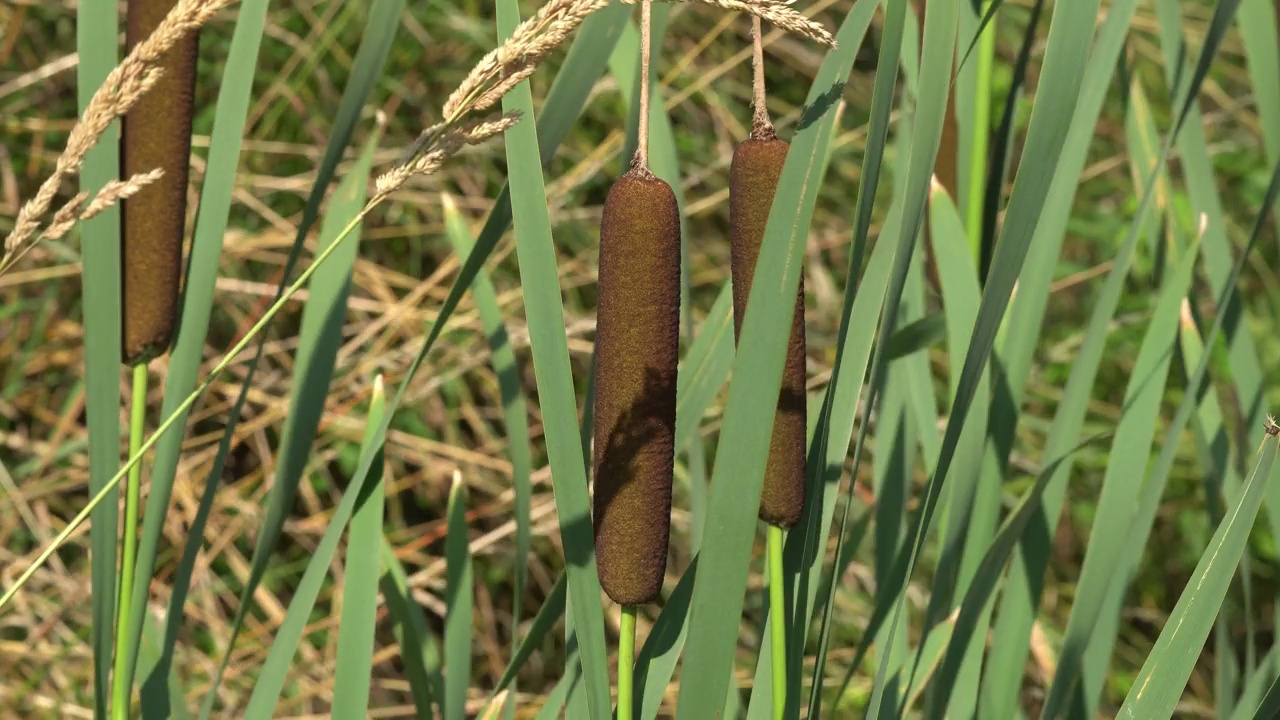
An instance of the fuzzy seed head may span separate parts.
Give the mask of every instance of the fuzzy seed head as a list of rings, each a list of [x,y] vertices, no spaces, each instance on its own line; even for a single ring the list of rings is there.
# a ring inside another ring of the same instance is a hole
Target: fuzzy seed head
[[[680,266],[680,232],[678,204],[669,185],[644,171],[633,170],[620,177],[607,196],[603,212],[599,266],[594,455],[594,531],[600,581],[605,592],[618,604],[631,605],[652,601],[660,592],[666,564],[670,524],[679,330]]]
[[[164,71],[152,89],[124,117],[122,129],[122,152],[125,177],[159,168],[165,177],[142,189],[124,203],[122,216],[123,358],[128,365],[143,362],[168,350],[174,328],[181,271],[191,133],[192,110],[198,39],[194,31],[165,51],[159,63]],[[147,38],[176,4],[175,0],[130,0],[127,5],[126,44],[131,48]]]
[[[799,520],[805,502],[806,428],[804,295],[802,275],[797,296],[763,486],[759,517],[767,523],[790,528]],[[734,304],[735,338],[740,334],[752,281],[773,199],[789,146],[784,140],[772,139],[747,139],[735,149],[730,170],[730,227],[732,284]]]

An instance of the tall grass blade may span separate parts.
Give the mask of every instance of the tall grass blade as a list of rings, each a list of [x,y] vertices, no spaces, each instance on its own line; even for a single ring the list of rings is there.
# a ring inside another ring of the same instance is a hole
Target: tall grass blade
[[[1183,177],[1193,210],[1206,214],[1209,222],[1204,239],[1205,261],[1210,288],[1216,295],[1225,289],[1224,279],[1232,264],[1233,245],[1226,232],[1226,213],[1215,182],[1214,164],[1208,147],[1204,121],[1197,102],[1185,106],[1182,116],[1190,118],[1177,139],[1177,149],[1184,169]],[[1262,354],[1241,314],[1230,318],[1224,329],[1230,375],[1236,396],[1231,412],[1244,420],[1233,439],[1240,450],[1236,461],[1243,463],[1244,447],[1253,445],[1243,428],[1260,428],[1266,417],[1264,373],[1260,360]],[[1180,88],[1178,81],[1208,70],[1198,65],[1188,67],[1187,49],[1182,34],[1180,5],[1159,0],[1155,5],[1160,34],[1166,80],[1171,86]],[[1234,1],[1218,3],[1206,33],[1202,49],[1221,42],[1232,21],[1232,14],[1242,3]],[[1268,511],[1266,515],[1273,536],[1280,536],[1280,484],[1273,484],[1268,488],[1265,501]],[[1280,604],[1275,607],[1276,617],[1280,617]],[[1238,469],[1243,476],[1246,468],[1241,464]]]
[[[930,5],[924,19],[920,89],[910,131],[910,144],[903,196],[903,211],[895,262],[879,332],[881,347],[892,336],[906,284],[908,271],[915,249],[917,237],[923,225],[924,207],[940,141],[958,28],[958,6],[944,3]],[[876,604],[890,603],[896,607],[881,649],[880,660],[868,708],[868,717],[880,717],[883,708],[895,715],[894,708],[884,708],[889,670],[894,657],[894,640],[901,615],[901,601],[896,578],[886,573]],[[926,503],[915,539],[908,536],[907,542],[920,545],[929,526],[929,498]],[[947,430],[953,450],[955,443],[952,428],[962,421],[967,408],[959,404],[952,414]],[[875,383],[882,371],[884,360],[873,355],[871,378]],[[930,489],[930,496],[945,477],[945,471],[939,468]],[[915,562],[911,562],[901,580],[904,586]],[[893,696],[890,705],[896,705],[897,698]],[[942,459],[949,460],[944,449]]]
[[[512,686],[517,673],[524,664],[543,644],[546,637],[565,612],[567,577],[563,572],[558,575],[547,597],[532,620],[530,627],[515,652],[491,694],[495,695]]]
[[[971,570],[962,564],[966,556],[981,555],[994,535],[1000,510],[1002,490],[995,475],[985,473],[984,453],[987,434],[987,413],[968,417],[956,453],[956,476],[948,487],[945,505],[948,510],[939,531],[943,544],[927,618],[934,623],[951,612],[954,596],[965,594],[972,579]],[[969,253],[964,252],[965,230],[955,205],[940,185],[934,184],[930,201],[930,240],[937,265],[947,326],[947,342],[952,395],[957,391],[964,357],[981,300],[977,270]],[[950,710],[957,718],[971,715],[971,702],[976,700],[976,672],[963,678],[938,675],[937,683],[945,685],[962,681],[967,688],[954,700]],[[975,405],[980,408],[989,407],[991,395],[990,374],[983,374],[975,395]],[[965,656],[969,661],[980,660],[983,644],[972,640]],[[917,665],[924,659],[922,642],[916,661]],[[940,714],[935,706],[926,712]]]
[[[1274,649],[1265,655],[1252,675],[1245,679],[1243,687],[1231,713],[1228,720],[1245,720],[1275,716],[1280,710],[1280,693],[1272,698],[1270,707],[1266,705],[1269,696],[1277,692],[1276,682],[1280,680],[1280,674]]]
[[[578,432],[577,407],[568,352],[555,249],[549,219],[530,89],[526,80],[502,99],[503,111],[520,111],[526,118],[506,133],[508,175],[516,244],[536,379],[565,557],[568,588],[588,707],[592,717],[604,717],[611,707],[599,585],[594,550],[585,465]],[[508,18],[504,12],[499,18],[499,37],[507,37],[519,21],[518,13]]]
[[[895,246],[888,240],[877,242],[862,283],[858,283],[860,261],[864,254],[884,154],[903,41],[907,7],[903,1],[887,4],[880,46],[854,220],[854,231],[834,367],[809,455],[806,510],[797,527],[804,531],[791,533],[784,551],[784,564],[797,586],[797,604],[802,621],[795,625],[807,628],[815,607],[828,533],[833,519],[841,472],[849,449],[861,389],[889,281],[889,266],[895,263]],[[809,717],[820,717],[823,672],[830,635],[835,586],[832,581],[824,598],[818,652],[809,704]],[[901,196],[897,192],[881,237],[897,236],[902,219]],[[864,401],[863,421],[854,450],[854,477],[866,435],[870,408],[874,402],[874,388]],[[798,668],[803,654],[805,632],[794,632],[788,655],[789,667]],[[853,482],[848,483],[836,537],[845,537],[853,493]],[[875,11],[862,3],[854,10]],[[860,661],[855,659],[849,673]]]
[[[163,647],[162,629],[155,616],[149,613],[145,616],[139,653],[139,661],[144,677],[149,675],[160,660]],[[164,677],[169,701],[167,705],[168,716],[176,720],[186,720],[189,716],[186,706],[186,693],[176,673],[171,669]],[[163,716],[163,713],[148,713],[147,705],[143,704],[143,716],[149,718]]]
[[[435,720],[438,716],[434,710],[434,701],[444,696],[444,682],[441,667],[441,653],[438,641],[429,628],[421,607],[410,595],[407,574],[384,537],[380,542],[382,560],[384,571],[380,581],[381,590],[390,616],[396,625],[396,636],[413,698],[417,720]]]
[[[236,639],[242,627],[253,596],[265,573],[271,554],[283,531],[284,520],[292,504],[317,431],[326,393],[318,390],[328,387],[332,375],[334,356],[326,349],[320,349],[314,357],[301,351],[298,355],[297,382],[293,383],[290,410],[286,418],[275,477],[268,499],[264,522],[254,546],[249,577],[241,591],[239,606],[231,628],[231,641],[202,709],[202,720],[206,720]],[[352,75],[344,89],[332,133],[277,287],[276,298],[281,295],[301,254],[304,240],[318,216],[326,189],[349,142],[360,112],[380,75],[403,7],[403,0],[383,0],[373,6]],[[219,476],[246,397],[264,350],[267,335],[263,333],[260,338],[229,419],[208,482]],[[226,222],[220,214],[214,222]]]
[[[1103,602],[1116,581],[1112,577],[1119,555],[1116,550],[1125,539],[1140,486],[1132,479],[1141,476],[1147,466],[1171,363],[1182,303],[1191,285],[1199,244],[1197,240],[1184,254],[1174,272],[1167,275],[1127,385],[1123,406],[1124,410],[1116,429],[1081,572],[1057,665],[1057,671],[1049,687],[1042,715],[1046,719],[1061,717],[1067,711],[1072,690],[1086,668],[1082,662],[1089,637],[1100,624],[1111,624],[1111,617],[1103,618]]]
[[[121,312],[120,210],[114,207],[80,225],[83,274],[81,304],[83,310],[86,406],[89,447],[89,494],[99,492],[119,468],[121,448],[120,407]],[[114,490],[93,514],[90,528],[94,713],[96,718],[106,718],[115,621],[118,526],[117,494]],[[84,1],[77,6],[76,25],[78,102],[81,113],[117,62],[118,6],[110,0]],[[114,122],[85,157],[80,188],[91,195],[119,175],[119,122]]]
[[[379,475],[365,487],[352,518],[346,558],[341,618],[339,625],[333,711],[336,717],[365,717],[368,708],[380,568],[383,508],[385,501],[384,478]],[[328,358],[331,374],[332,363],[340,344],[352,269],[358,249],[358,238],[351,238],[311,279],[309,300],[303,311],[298,357]],[[333,199],[321,236],[321,243],[332,243],[334,235],[363,207],[373,154],[379,137],[376,132]],[[380,380],[375,383],[375,403],[385,403]]]
[[[246,0],[242,5],[231,43],[215,114],[209,154],[184,289],[182,311],[166,379],[163,416],[170,417],[195,386],[209,324],[223,238],[226,229],[261,40],[265,29],[267,0]],[[319,170],[319,176],[295,244],[295,256],[313,221],[334,169],[348,143],[355,118],[380,70],[403,0],[378,0],[373,7],[369,26],[338,112],[339,123]],[[138,557],[138,573],[133,596],[138,599],[130,610],[137,619],[144,610],[145,591],[151,582],[182,443],[182,432],[166,435],[157,446]],[[192,564],[203,537],[203,519],[192,526],[186,553],[176,576],[175,589],[166,621],[166,644],[162,666],[166,666],[184,616],[185,597],[189,587]],[[243,400],[243,393],[234,408],[207,483],[217,482]],[[180,414],[178,424],[185,425],[186,413]],[[281,288],[288,279],[287,271],[281,278]],[[202,502],[202,516],[208,515]]]
[[[477,276],[472,287],[474,300],[479,313],[483,331],[489,343],[502,400],[504,425],[507,432],[514,490],[515,542],[515,577],[512,608],[512,628],[520,627],[526,590],[531,538],[532,456],[528,419],[528,408],[515,355],[489,273],[482,270]],[[442,199],[445,215],[446,234],[459,258],[465,259],[474,247],[474,242],[465,221],[451,197],[445,194]],[[513,652],[520,643],[518,633],[513,633]]]
[[[735,354],[732,319],[732,296],[730,283],[726,282],[722,287],[680,365],[678,371],[675,448],[678,453],[701,441],[698,432],[704,413],[718,394],[728,377],[733,364]]]
[[[1135,718],[1163,718],[1172,716],[1229,587],[1231,578],[1245,549],[1267,485],[1272,479],[1273,466],[1280,444],[1269,425],[1252,471],[1246,481],[1244,492],[1216,531],[1151,652],[1148,656],[1119,712],[1118,717]]]
[[[1110,656],[1119,632],[1118,620],[1129,581],[1141,560],[1141,555],[1154,525],[1162,496],[1174,465],[1178,442],[1195,408],[1195,401],[1202,390],[1211,356],[1205,352],[1188,380],[1184,398],[1166,432],[1161,452],[1143,485],[1136,509],[1129,522],[1115,575],[1110,580],[1110,588],[1104,604],[1104,617],[1108,622],[1095,628],[1086,651],[1085,666],[1104,663]],[[1274,170],[1265,198],[1254,224],[1248,243],[1230,270],[1216,306],[1218,310],[1211,328],[1203,340],[1207,347],[1212,347],[1218,337],[1241,311],[1235,289],[1246,261],[1259,241],[1268,213],[1280,196],[1280,163]],[[1085,688],[1086,696],[1076,701],[1086,709],[1096,708],[1100,702],[1102,683],[1095,678]],[[1228,497],[1234,502],[1243,496],[1243,490]]]
[[[1280,31],[1277,26],[1277,13],[1280,9],[1274,3],[1267,0],[1243,0],[1237,13],[1237,26],[1244,49],[1248,73],[1264,142],[1265,152],[1269,164],[1280,162],[1280,81],[1274,69],[1280,66]]]
[[[1065,494],[1065,484],[1070,467],[1060,468],[1060,476],[1045,493],[1045,505],[1042,525],[1022,544],[1019,561],[1015,561],[1006,590],[1001,600],[1001,610],[986,669],[989,681],[984,681],[982,713],[1006,714],[1014,707],[1020,683],[999,678],[1020,678],[1029,647],[1028,642],[1048,559],[1048,548]],[[1157,163],[1144,186],[1139,211],[1122,248],[1113,262],[1113,267],[1095,310],[1085,342],[1077,356],[1065,395],[1064,405],[1073,404],[1070,418],[1061,405],[1046,447],[1046,457],[1058,457],[1063,446],[1070,446],[1078,435],[1093,374],[1101,358],[1103,334],[1118,301],[1123,279],[1116,271],[1128,267],[1139,232],[1152,199],[1152,190],[1165,162],[1172,142],[1183,128],[1221,38],[1220,34],[1209,33],[1189,82],[1178,91],[1176,123],[1156,159]],[[1235,1],[1229,0],[1219,5],[1215,13],[1215,27],[1222,27],[1219,14],[1234,12]],[[1088,365],[1094,369],[1078,384],[1073,384],[1077,371],[1083,371]],[[1210,260],[1210,235],[1205,235],[1206,260]],[[1112,308],[1104,317],[1099,314],[1105,306]]]
[[[471,664],[474,582],[466,516],[466,490],[460,472],[455,470],[447,507],[446,566],[446,611],[444,634],[444,677],[445,681],[444,716],[446,720],[462,720],[467,717],[466,708],[467,691],[471,681]]]
[[[971,238],[977,237],[981,252],[978,266],[981,278],[985,279],[990,270],[996,239],[996,223],[1013,154],[1018,105],[1023,98],[1023,91],[1032,52],[1037,42],[1037,31],[1045,0],[1036,0],[1026,24],[1023,41],[1012,68],[1011,85],[1007,93],[999,125],[991,139],[991,156],[985,170],[982,205],[980,209],[969,206],[968,223],[980,222],[980,227],[966,226]]]
[[[726,407],[720,445],[735,452],[719,454],[714,471],[705,538],[700,553],[703,568],[696,579],[692,599],[692,615],[677,710],[678,718],[711,718],[721,712],[730,681],[737,625],[741,616],[751,545],[776,397],[780,387],[786,337],[800,275],[804,243],[821,179],[816,172],[825,156],[836,105],[835,97],[848,75],[858,44],[857,13],[850,12],[840,26],[836,49],[828,53],[812,85],[797,132],[792,141],[770,216],[739,343],[756,351],[737,358]]]
[[[373,483],[378,485],[383,474],[383,454],[389,409],[381,392],[374,387],[360,450],[360,464],[366,468],[364,474],[358,474],[348,485],[308,563],[259,673],[247,706],[241,716],[247,720],[267,720],[273,716],[275,706],[282,695],[294,656],[336,553],[339,539],[346,529],[358,502],[365,497],[364,488],[370,475],[374,478]]]
[[[336,718],[364,718],[368,716],[378,603],[378,583],[381,573],[382,526],[386,491],[384,474],[376,474],[361,490],[350,523],[344,568],[341,613],[339,621],[333,691],[332,716]],[[377,376],[371,405],[377,406],[386,403],[381,376]]]

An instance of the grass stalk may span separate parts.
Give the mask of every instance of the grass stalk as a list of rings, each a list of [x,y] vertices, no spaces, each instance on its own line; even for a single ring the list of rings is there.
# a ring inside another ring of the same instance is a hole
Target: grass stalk
[[[112,685],[112,720],[128,720],[131,701],[126,668],[128,653],[123,650],[130,645],[133,633],[128,608],[130,607],[138,536],[138,519],[142,462],[133,462],[129,467],[126,491],[125,520],[120,575],[116,649]],[[147,363],[141,362],[133,367],[130,432],[129,437],[129,456],[132,460],[140,455],[143,442],[147,388]]]
[[[371,200],[361,211],[315,259],[210,371],[198,385],[136,450],[132,449],[128,460],[98,491],[72,520],[47,546],[0,597],[0,609],[4,608],[31,578],[70,537],[88,517],[118,486],[124,476],[139,464],[141,455],[149,450],[168,432],[203,393],[247,347],[276,315],[293,297],[362,221],[364,217],[387,196],[380,194]]]
[[[965,227],[975,267],[982,268],[983,214],[990,134],[990,114],[994,58],[996,17],[993,17],[981,34],[976,49],[976,78],[974,96],[971,146]],[[992,0],[985,0],[981,4],[981,13],[985,12]]]
[[[641,19],[641,77],[638,114],[637,149],[633,166],[648,171],[649,106],[650,84],[651,42],[651,5],[649,0],[642,2]]]
[[[618,661],[617,698],[617,720],[632,720],[634,659],[636,613],[636,605],[623,605],[621,611]]]
[[[769,524],[767,530],[768,582],[770,603],[769,610],[771,633],[772,685],[772,717],[776,720],[784,720],[786,704],[786,626],[783,571],[783,530],[780,526]]]

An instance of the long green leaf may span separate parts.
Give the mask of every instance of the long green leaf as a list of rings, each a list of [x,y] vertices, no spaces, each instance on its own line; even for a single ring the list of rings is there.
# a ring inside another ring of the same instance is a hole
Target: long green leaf
[[[121,316],[120,220],[119,209],[114,207],[81,224],[82,266],[82,298],[85,350],[86,417],[89,433],[89,493],[98,493],[119,468],[121,451],[120,400]],[[113,490],[93,516],[90,530],[91,562],[92,630],[95,718],[106,716],[115,621],[118,520],[117,493]],[[76,26],[78,103],[81,113],[117,62],[118,7],[112,0],[84,1],[77,6]],[[113,123],[86,156],[81,174],[81,189],[91,195],[119,176],[119,123]]]
[[[930,5],[924,19],[920,88],[911,128],[909,152],[903,197],[903,216],[894,268],[882,317],[880,335],[882,345],[892,336],[918,234],[921,230],[929,184],[940,142],[958,27],[958,5],[944,3]],[[895,653],[893,649],[905,592],[896,591],[880,593],[878,604],[888,602],[895,606],[893,620],[889,623],[868,709],[868,717],[880,718],[883,710],[897,715],[896,696],[882,708],[889,687],[886,682]],[[945,469],[940,465],[930,486],[918,528],[906,541],[915,546],[911,553],[913,558],[902,577],[904,590],[929,526],[930,499],[936,500],[936,490],[945,478]],[[947,436],[954,451],[958,427],[968,409],[963,403],[957,402],[948,425]],[[873,383],[881,371],[883,360],[874,357],[872,367]],[[887,575],[881,588],[895,588],[895,581]],[[939,460],[950,460],[945,449]],[[962,378],[961,391],[965,390]]]
[[[965,556],[981,555],[995,533],[1000,508],[1001,488],[995,475],[986,473],[984,467],[987,413],[968,418],[957,449],[956,477],[948,487],[945,505],[949,510],[938,532],[943,539],[943,548],[936,573],[947,582],[935,581],[935,593],[940,599],[930,601],[930,618],[935,621],[951,610],[951,596],[966,593],[973,571],[962,564]],[[956,392],[963,360],[981,300],[981,292],[972,256],[965,251],[965,230],[956,207],[941,185],[934,185],[930,202],[930,241],[936,262],[945,310],[952,389]],[[966,652],[964,668],[971,668],[967,674],[953,677],[939,674],[937,682],[947,686],[956,682],[963,691],[953,698],[950,710],[957,716],[968,716],[976,699],[976,674],[983,648],[980,637],[975,636]],[[975,404],[980,408],[989,406],[991,392],[989,375],[983,375],[975,396]],[[924,660],[922,642],[916,661],[917,665]]]
[[[339,626],[333,713],[337,717],[363,718],[367,714],[374,644],[383,510],[385,499],[384,477],[376,476],[367,484],[353,514],[346,558],[342,610]],[[306,366],[325,365],[329,377],[341,342],[352,272],[358,249],[358,238],[351,238],[311,277],[309,298],[302,315],[296,370]],[[322,248],[333,242],[338,232],[359,212],[365,201],[367,182],[380,133],[375,132],[366,144],[364,151],[337,189],[321,231],[320,242]],[[375,382],[374,403],[386,403],[380,378]]]
[[[205,345],[221,251],[230,209],[257,60],[269,2],[265,0],[247,0],[242,4],[222,77],[223,83],[216,107],[208,159],[184,288],[182,312],[166,376],[163,416],[170,417],[194,388]],[[135,628],[142,615],[154,571],[184,434],[178,432],[167,435],[159,441],[151,470],[150,489],[144,515],[131,613]],[[165,643],[159,670],[167,669],[183,618],[194,560],[203,537],[204,519],[208,514],[203,501],[197,522],[192,526],[184,561],[175,577],[174,592],[165,621]],[[222,447],[206,482],[213,483],[219,478],[226,448]],[[223,446],[228,443],[239,415],[238,402],[224,434]],[[329,151],[334,165],[348,141],[343,137],[336,153]],[[185,426],[186,412],[179,415],[178,425]],[[325,189],[322,185],[317,191],[322,198]],[[126,666],[133,672],[133,661]]]
[[[1267,485],[1272,479],[1272,471],[1280,441],[1268,430],[1241,497],[1216,531],[1151,652],[1147,658],[1120,710],[1117,717],[1146,719],[1171,717],[1205,642],[1239,561],[1244,552]]]
[[[249,578],[242,589],[236,615],[232,622],[231,640],[202,709],[202,720],[207,720],[236,638],[243,626],[253,596],[264,575],[272,553],[283,531],[284,521],[296,495],[298,486],[317,433],[327,388],[332,376],[334,358],[322,349],[314,356],[299,352],[296,373],[302,380],[292,385],[290,411],[286,418],[275,478],[269,494],[263,526],[256,540],[250,566]],[[370,16],[352,77],[345,88],[335,119],[335,126],[283,270],[276,297],[282,293],[301,254],[304,239],[318,216],[325,191],[348,144],[361,110],[379,77],[403,7],[403,0],[383,0]],[[212,482],[219,476],[245,400],[263,353],[267,336],[264,332],[260,337],[223,434],[218,456],[206,482]],[[219,214],[213,221],[225,223],[225,215]]]
[[[382,477],[387,409],[385,395],[375,390],[370,405],[360,452],[361,462],[367,469],[363,476],[358,475],[347,487],[308,563],[301,580],[289,604],[288,610],[259,673],[247,706],[242,715],[247,720],[266,720],[272,717],[275,707],[283,692],[293,659],[326,578],[340,538],[347,527],[358,501],[364,496],[363,490],[370,474],[374,479]]]
[[[332,717],[357,719],[366,717],[369,706],[377,614],[378,583],[381,573],[382,526],[386,492],[384,474],[378,474],[362,488],[350,524],[344,570],[342,602],[337,643]],[[376,407],[386,402],[380,375],[375,381],[372,405]]]
[[[444,682],[441,670],[441,654],[438,641],[429,628],[421,606],[410,596],[407,575],[384,536],[380,543],[384,572],[380,583],[389,614],[395,622],[400,651],[413,698],[417,720],[434,720],[437,716],[433,709],[433,700],[444,697]]]
[[[1275,71],[1280,65],[1280,44],[1276,41],[1280,33],[1277,27],[1277,9],[1274,3],[1267,0],[1243,0],[1237,15],[1237,25],[1247,61],[1247,67],[1260,122],[1268,163],[1273,165],[1280,161],[1280,82]]]
[[[1029,649],[1029,639],[1048,561],[1049,548],[1064,497],[1070,461],[1059,467],[1059,476],[1045,492],[1043,518],[1032,535],[1024,539],[1004,593],[983,686],[981,715],[1003,716],[1011,712],[1016,702],[1018,685],[1003,678],[1019,677]],[[1117,256],[1091,320],[1085,342],[1078,354],[1046,447],[1046,457],[1061,456],[1061,448],[1072,445],[1079,433],[1093,375],[1100,361],[1105,331],[1119,299],[1123,278],[1119,270],[1127,271],[1146,213],[1150,207],[1154,185],[1163,167],[1172,143],[1184,126],[1209,65],[1216,52],[1221,36],[1210,33],[1188,82],[1178,92],[1176,123],[1165,142],[1142,192],[1139,211]],[[1220,13],[1234,11],[1235,0],[1227,0],[1215,11],[1215,23]],[[1211,261],[1209,235],[1205,236],[1206,260]]]
[[[693,590],[690,626],[677,710],[680,718],[709,718],[720,714],[728,690],[761,486],[777,392],[780,388],[785,341],[799,281],[804,243],[821,179],[814,171],[822,165],[835,113],[835,94],[847,78],[858,45],[856,15],[849,13],[837,34],[837,49],[827,55],[810,90],[806,106],[788,154],[771,213],[744,320],[740,344],[756,350],[736,358],[726,406],[721,445],[734,451],[718,455],[711,486],[706,532],[701,549],[702,565]]]
[[[521,620],[527,579],[531,529],[532,461],[527,405],[515,356],[492,282],[487,272],[482,271],[477,275],[472,288],[483,331],[489,342],[494,372],[497,376],[503,407],[504,423],[508,437],[509,454],[512,465],[516,545],[514,558],[515,572],[512,613],[512,626],[518,628]],[[474,247],[474,241],[460,212],[450,196],[446,195],[442,199],[445,215],[446,234],[459,258],[465,259]],[[513,650],[518,646],[518,633],[513,633]]]
[[[1208,217],[1204,240],[1204,251],[1210,288],[1216,295],[1229,287],[1223,282],[1232,264],[1233,247],[1226,231],[1226,213],[1215,182],[1214,164],[1209,150],[1203,117],[1194,96],[1180,117],[1191,118],[1178,137],[1177,147],[1184,170],[1183,175],[1193,210]],[[1262,355],[1242,314],[1230,318],[1225,328],[1228,362],[1236,395],[1231,410],[1245,421],[1239,428],[1260,428],[1266,416],[1265,399],[1265,375],[1260,359]],[[1182,34],[1180,5],[1161,0],[1155,4],[1160,33],[1166,79],[1171,85],[1190,75],[1198,76],[1209,69],[1200,63],[1190,67]],[[1217,4],[1202,46],[1206,48],[1222,43],[1231,23],[1233,14],[1243,3],[1232,1]],[[1266,516],[1273,536],[1280,537],[1280,483],[1268,487],[1265,503],[1268,509]],[[1252,443],[1241,429],[1236,431],[1234,440],[1241,448]],[[1280,618],[1280,605],[1276,605],[1275,616]],[[1243,448],[1236,459],[1244,461]],[[1246,468],[1239,466],[1242,475]]]
[[[499,681],[492,691],[494,695],[511,686],[519,669],[543,644],[545,638],[563,615],[565,610],[566,594],[566,575],[562,572],[557,578],[544,602],[533,619],[529,630],[519,645]]]
[[[795,625],[807,628],[817,600],[816,592],[837,494],[826,490],[829,483],[837,487],[853,431],[859,395],[889,282],[888,266],[895,261],[896,246],[890,241],[877,242],[863,284],[858,284],[858,274],[865,249],[883,160],[901,54],[907,9],[905,3],[888,3],[882,32],[867,136],[854,219],[854,232],[835,363],[808,460],[809,476],[806,489],[806,508],[798,527],[803,531],[791,533],[784,551],[784,567],[803,594],[803,603],[797,601],[803,621]],[[820,717],[823,672],[831,630],[835,586],[832,582],[824,598],[818,652],[809,704],[809,717]],[[854,474],[855,478],[876,390],[874,385],[864,403],[863,420],[854,449]],[[902,219],[901,194],[896,193],[882,237],[897,236]],[[803,633],[793,631],[787,666],[798,669],[804,648]],[[845,495],[837,537],[845,537],[853,493],[852,481]],[[873,13],[875,6],[859,5],[855,9]],[[876,259],[882,257],[883,269],[876,268]]]
[[[1114,585],[1113,571],[1120,556],[1115,550],[1123,542],[1130,527],[1132,511],[1141,487],[1132,478],[1141,476],[1147,465],[1172,359],[1182,302],[1190,287],[1198,251],[1198,241],[1184,255],[1175,271],[1167,276],[1162,288],[1148,329],[1142,343],[1125,391],[1124,412],[1116,429],[1083,564],[1057,665],[1057,671],[1050,685],[1042,715],[1046,718],[1060,717],[1068,708],[1070,692],[1083,671],[1082,661],[1089,638],[1103,619],[1104,601]]]
[[[466,491],[460,472],[455,470],[447,507],[446,568],[446,611],[444,637],[444,676],[445,680],[444,713],[446,720],[462,720],[467,717],[466,708],[467,691],[471,681],[471,673],[474,582],[466,516]]]
[[[573,621],[584,678],[587,703],[592,717],[603,717],[611,709],[599,582],[595,561],[585,464],[579,441],[577,407],[568,352],[556,255],[546,200],[531,94],[526,80],[502,99],[504,112],[520,111],[527,118],[505,133],[512,215],[536,380],[545,433],[568,576],[568,594],[572,601]],[[499,37],[508,37],[520,20],[513,4],[499,4]]]
[[[1186,393],[1173,420],[1168,427],[1161,452],[1144,483],[1124,541],[1120,546],[1120,562],[1110,583],[1111,587],[1105,603],[1104,617],[1109,623],[1095,629],[1086,652],[1085,663],[1100,663],[1110,655],[1119,633],[1118,621],[1128,583],[1141,561],[1143,551],[1154,526],[1163,493],[1174,465],[1178,441],[1190,419],[1207,373],[1210,357],[1206,352],[1188,380]],[[1274,169],[1262,209],[1257,215],[1248,243],[1230,270],[1217,304],[1218,312],[1204,341],[1209,347],[1241,311],[1235,289],[1246,262],[1259,240],[1270,209],[1280,197],[1280,163]],[[1102,683],[1095,679],[1093,686],[1085,686],[1086,696],[1076,703],[1091,709],[1099,704]],[[1243,490],[1232,499],[1237,501],[1243,494]]]

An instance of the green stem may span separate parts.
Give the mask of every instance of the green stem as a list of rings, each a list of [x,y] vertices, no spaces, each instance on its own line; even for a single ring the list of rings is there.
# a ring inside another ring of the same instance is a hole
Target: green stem
[[[624,605],[622,609],[620,628],[617,689],[618,694],[616,720],[631,720],[633,703],[633,682],[636,609],[634,605]]]
[[[770,601],[769,610],[771,634],[772,686],[772,703],[774,720],[784,720],[786,704],[786,627],[783,573],[783,531],[781,527],[768,524],[767,529],[768,580]]]
[[[977,59],[973,114],[970,171],[967,193],[968,206],[965,225],[975,266],[980,268],[983,218],[984,190],[989,152],[991,87],[995,42],[995,17],[983,31],[976,49]],[[980,19],[987,9],[991,0],[985,0],[981,5]]]
[[[136,462],[129,467],[126,494],[122,557],[121,561],[115,662],[112,692],[112,716],[114,720],[128,720],[132,694],[126,684],[128,673],[124,671],[128,653],[123,651],[131,644],[132,632],[129,612],[137,547],[139,499],[142,467],[140,462]],[[139,455],[143,441],[148,377],[146,362],[140,362],[133,368],[131,415],[129,442],[129,457],[133,458]]]

